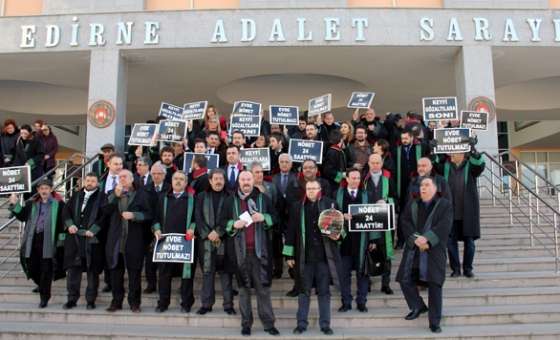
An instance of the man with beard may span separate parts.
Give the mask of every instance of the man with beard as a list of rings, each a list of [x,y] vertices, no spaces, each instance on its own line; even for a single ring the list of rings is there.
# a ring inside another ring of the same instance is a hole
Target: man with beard
[[[238,187],[238,183],[237,179],[240,172],[243,168],[243,166],[239,158],[240,154],[239,147],[232,144],[227,147],[226,154],[226,158],[227,164],[223,168],[226,174],[226,188],[229,193],[235,193]]]
[[[376,114],[374,108],[368,108],[363,118],[360,117],[358,108],[353,112],[352,122],[354,126],[361,125],[365,126],[367,130],[367,139],[372,146],[377,140],[382,139],[387,139],[388,135],[383,123],[378,119],[376,119]]]
[[[346,233],[346,236],[342,242],[340,249],[342,264],[341,269],[340,286],[342,301],[342,305],[338,311],[341,312],[346,312],[352,309],[351,280],[351,271],[355,269],[357,281],[357,295],[356,299],[357,309],[361,312],[367,312],[368,310],[366,306],[368,290],[369,279],[365,264],[368,251],[372,251],[375,248],[374,239],[380,236],[374,232]],[[344,214],[345,220],[350,221],[352,216],[348,214],[348,206],[351,204],[367,204],[367,193],[360,189],[361,176],[359,170],[355,169],[347,170],[347,186],[338,188],[336,195],[336,201],[338,206]],[[347,228],[347,222],[344,227]]]
[[[141,301],[141,273],[144,256],[146,228],[148,228],[152,217],[148,195],[144,190],[136,190],[133,184],[133,174],[127,170],[120,170],[119,175],[119,183],[109,195],[107,203],[103,208],[103,213],[107,215],[109,220],[105,253],[107,264],[111,271],[112,295],[112,300],[107,312],[114,312],[121,309],[124,298],[124,274],[126,269],[128,276],[128,302],[132,312],[139,314]]]
[[[92,172],[87,174],[84,179],[84,186],[81,190],[74,193],[66,205],[63,213],[66,233],[64,244],[64,267],[67,271],[67,283],[68,297],[67,302],[63,305],[63,309],[70,309],[75,307],[80,296],[80,289],[83,271],[87,273],[87,285],[85,294],[88,310],[95,309],[95,302],[98,293],[99,275],[104,267],[104,260],[102,244],[100,244],[97,235],[101,229],[96,223],[100,212],[102,194],[98,191],[98,179],[96,174]]]
[[[160,155],[160,159],[161,163],[166,169],[166,176],[164,181],[169,184],[171,184],[171,179],[175,171],[177,171],[177,167],[174,163],[175,152],[174,151],[172,147],[168,146],[161,148]]]
[[[270,230],[275,222],[275,214],[268,197],[254,187],[254,179],[252,173],[248,171],[241,171],[239,175],[239,188],[233,195],[228,198],[224,206],[224,212],[221,225],[225,225],[228,232],[233,238],[237,263],[237,277],[240,290],[240,299],[239,304],[242,320],[242,335],[247,336],[251,335],[251,328],[253,321],[250,288],[255,287],[257,299],[258,314],[266,332],[272,335],[279,335],[278,330],[274,327],[275,319],[271,304],[270,287],[272,276],[272,246],[270,240]]]
[[[350,153],[354,156],[355,160],[354,166],[360,170],[364,169],[365,166],[368,162],[368,157],[373,151],[371,144],[367,140],[367,131],[365,126],[361,125],[357,125],[355,128],[355,139],[353,143],[349,145]]]
[[[324,335],[332,335],[333,331],[330,327],[330,292],[329,287],[331,280],[339,287],[338,273],[340,266],[340,254],[337,242],[341,235],[330,234],[328,238],[322,234],[319,228],[319,216],[321,212],[332,207],[336,207],[336,203],[330,198],[321,196],[321,186],[317,180],[307,181],[305,188],[306,192],[303,202],[293,205],[290,214],[290,222],[284,246],[283,253],[288,258],[287,263],[290,268],[295,268],[296,274],[296,285],[299,293],[298,300],[297,325],[293,332],[295,334],[301,334],[307,330],[311,291],[314,284],[318,296],[319,310],[319,326]]]
[[[308,181],[316,180],[320,183],[322,195],[326,196],[330,196],[331,192],[331,188],[328,181],[320,177],[317,165],[315,161],[310,159],[306,159],[302,164],[302,172],[298,174],[297,178],[290,183],[286,191],[286,200],[291,203],[296,203],[300,202],[305,196],[305,183],[310,182]]]
[[[61,268],[61,258],[57,252],[57,242],[64,228],[62,212],[65,203],[53,197],[52,183],[48,180],[40,180],[37,184],[38,196],[31,202],[25,202],[23,206],[19,203],[18,195],[12,194],[9,198],[11,212],[19,221],[26,222],[22,242],[20,255],[21,265],[28,279],[30,278],[37,284],[40,297],[39,308],[45,308],[51,296],[51,288],[53,279],[59,278],[57,274]]]
[[[195,226],[193,222],[194,204],[193,190],[186,191],[187,185],[187,176],[183,171],[179,170],[173,174],[171,190],[161,195],[157,204],[152,229],[157,240],[162,239],[162,234],[177,233],[186,235],[187,239],[193,239]],[[194,302],[193,285],[196,263],[195,250],[193,264],[187,263],[182,264],[172,263],[158,263],[159,279],[159,300],[155,311],[161,313],[166,311],[170,303],[171,291],[171,283],[174,271],[181,271],[181,311],[185,313],[189,313]]]
[[[203,274],[203,282],[201,292],[201,306],[196,314],[203,315],[211,311],[215,301],[215,274],[218,270],[220,277],[223,296],[223,307],[225,312],[230,315],[235,314],[233,303],[232,276],[235,265],[235,261],[231,261],[232,256],[226,257],[226,244],[232,244],[226,233],[225,226],[218,224],[224,211],[224,203],[228,196],[225,186],[225,172],[221,169],[212,169],[209,174],[209,182],[210,186],[207,191],[202,192],[196,196],[195,220],[199,246],[199,259]]]
[[[395,203],[395,198],[394,183],[383,168],[383,159],[378,153],[370,155],[368,163],[369,171],[365,176],[363,182],[363,188],[367,195],[367,203],[373,204],[378,203]],[[375,240],[376,247],[385,255],[384,271],[382,275],[382,284],[381,291],[388,295],[392,295],[394,293],[390,286],[391,264],[391,260],[393,256],[393,233],[390,231],[380,232],[380,237]]]
[[[408,203],[401,220],[406,243],[396,279],[401,285],[402,292],[411,311],[404,319],[413,320],[419,317],[422,313],[429,312],[429,322],[430,330],[435,333],[441,333],[440,323],[442,312],[442,287],[445,280],[446,256],[446,247],[453,220],[452,204],[444,198],[440,198],[436,195],[437,187],[433,178],[427,177],[420,182],[420,198],[414,199]],[[419,294],[417,285],[423,285],[428,287],[428,307]]]

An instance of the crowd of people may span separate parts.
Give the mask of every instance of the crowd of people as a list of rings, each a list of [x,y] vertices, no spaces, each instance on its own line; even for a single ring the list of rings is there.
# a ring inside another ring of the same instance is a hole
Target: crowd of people
[[[219,275],[224,311],[230,315],[237,314],[233,300],[238,296],[242,335],[250,335],[253,324],[251,293],[256,294],[258,315],[267,334],[278,335],[271,298],[271,285],[287,272],[295,284],[286,295],[298,298],[297,323],[292,331],[299,335],[307,330],[310,301],[314,287],[318,301],[320,330],[326,335],[331,335],[331,285],[335,286],[341,297],[339,314],[352,310],[354,301],[359,312],[368,313],[367,298],[380,276],[380,294],[394,294],[391,284],[391,262],[397,252],[403,251],[397,277],[410,311],[405,318],[412,321],[428,311],[430,331],[441,332],[442,288],[445,280],[448,254],[452,277],[472,278],[475,241],[480,237],[479,206],[476,179],[484,169],[484,160],[471,141],[471,152],[447,155],[433,153],[433,126],[414,113],[377,116],[374,109],[355,111],[350,121],[337,122],[333,113],[328,112],[316,117],[301,116],[297,127],[269,124],[263,117],[260,137],[246,138],[241,130],[228,132],[226,120],[210,105],[204,119],[190,123],[187,140],[170,145],[161,143],[154,147],[130,146],[124,157],[110,143],[101,147],[99,158],[67,203],[52,193],[52,184],[47,178],[37,184],[37,198],[21,206],[16,195],[10,197],[12,213],[26,224],[22,248],[22,264],[26,273],[37,283],[41,309],[48,305],[52,280],[66,276],[68,297],[63,309],[76,308],[83,272],[87,275],[86,299],[87,309],[95,309],[101,272],[106,285],[102,290],[113,294],[107,312],[115,312],[123,308],[125,271],[128,277],[127,301],[133,313],[141,312],[141,294],[160,294],[155,311],[163,314],[170,306],[172,277],[181,277],[181,312],[190,313],[195,301],[193,282],[197,267],[201,273],[200,306],[196,312],[200,315],[211,313],[216,300],[215,279]],[[393,203],[396,208],[396,231],[347,232],[348,222],[340,233],[324,234],[319,229],[320,213],[333,207],[343,213],[345,221],[350,221],[349,204]],[[7,123],[1,140],[4,164],[40,166],[48,160],[40,131]],[[195,241],[194,263],[152,263],[154,242],[170,233],[179,233]],[[310,159],[296,164],[286,150],[290,138],[321,141],[325,144],[322,165]],[[270,147],[271,169],[265,172],[261,163],[241,164],[240,149]],[[206,156],[196,155],[189,169],[182,169],[185,151],[203,154],[219,154],[220,168],[209,169]],[[418,292],[427,286],[429,299],[427,305]],[[463,260],[459,254],[458,241],[465,242]],[[355,299],[351,276],[354,271],[356,276]],[[142,270],[147,284],[142,291]],[[372,270],[372,260],[380,267]]]

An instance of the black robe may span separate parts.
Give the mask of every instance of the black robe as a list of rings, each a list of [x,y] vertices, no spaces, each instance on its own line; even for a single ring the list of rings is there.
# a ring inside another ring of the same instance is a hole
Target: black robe
[[[105,252],[108,268],[113,270],[117,265],[120,243],[122,236],[122,225],[123,219],[120,213],[127,211],[134,213],[134,218],[128,221],[128,235],[125,241],[124,258],[127,267],[138,269],[142,268],[144,258],[146,241],[145,239],[146,235],[149,231],[152,214],[151,203],[148,195],[143,189],[129,192],[129,199],[127,208],[121,211],[119,207],[119,199],[115,196],[113,191],[110,193],[106,204],[102,207],[103,213],[108,219],[108,224],[107,239],[105,247]]]
[[[84,190],[75,192],[65,206],[63,213],[65,235],[64,246],[64,270],[77,265],[81,266],[82,262],[82,255],[85,254],[87,269],[97,273],[101,273],[104,267],[104,261],[103,244],[100,243],[98,236],[101,230],[100,226],[97,223],[101,213],[100,209],[103,196],[98,188],[90,197],[83,212],[81,210],[85,194]],[[68,228],[74,224],[78,229],[77,234],[68,234]],[[89,230],[96,236],[91,238],[87,238],[84,233]]]
[[[258,256],[261,264],[260,277],[262,286],[270,286],[272,277],[272,253],[271,230],[272,226],[276,223],[276,213],[271,204],[270,199],[255,187],[247,199],[252,199],[256,204],[256,210],[265,216],[265,221],[258,223],[253,223],[255,230],[255,251],[260,253]],[[245,264],[246,256],[246,248],[245,229],[238,230],[233,227],[234,223],[243,212],[240,208],[240,200],[237,193],[228,197],[224,205],[224,213],[221,217],[220,225],[225,226],[227,232],[233,239],[237,266],[236,271],[239,286],[247,287],[251,287],[250,277]]]
[[[451,203],[447,200],[436,196],[433,200],[433,206],[431,223],[429,227],[430,230],[426,231],[427,223],[426,217],[420,220],[420,209],[424,209],[422,199],[414,199],[407,204],[401,219],[401,226],[406,241],[402,258],[396,278],[396,282],[402,282],[413,278],[413,273],[414,261],[418,261],[420,252],[414,243],[415,239],[414,234],[417,233],[427,238],[429,243],[430,248],[427,252],[427,282],[435,283],[441,286],[445,280],[445,274],[447,258],[447,242],[453,222],[453,216]]]
[[[31,140],[27,140],[24,142],[22,138],[18,138],[15,148],[14,166],[18,166],[29,165],[31,170],[31,179],[34,180],[40,177],[43,173],[44,149],[41,143],[35,135]]]
[[[304,287],[305,256],[305,239],[302,237],[306,227],[303,212],[305,208],[305,201],[292,205],[289,216],[290,220],[283,250],[283,255],[295,259],[295,284],[299,292],[304,292]],[[339,289],[340,283],[338,274],[341,268],[341,258],[339,248],[339,242],[331,240],[328,236],[323,236],[323,244],[332,282]],[[319,214],[323,211],[334,206],[336,209],[336,202],[332,199],[328,197],[321,197],[318,202],[318,210]],[[319,228],[319,226],[314,227]]]
[[[463,168],[464,181],[463,202],[463,230],[458,232],[457,236],[459,240],[463,240],[463,236],[471,237],[475,239],[475,240],[480,238],[480,209],[479,196],[477,184],[477,178],[481,175],[485,168],[485,162],[483,156],[479,154],[473,154],[464,161]],[[445,179],[447,182],[449,175],[450,167],[452,166],[450,160],[445,161],[445,162],[437,164],[436,169]],[[448,182],[450,192],[452,189]]]
[[[347,158],[345,152],[336,145],[332,145],[327,151],[323,161],[322,168],[322,172],[323,178],[328,180],[330,186],[334,193],[343,179],[345,173],[347,169]]]

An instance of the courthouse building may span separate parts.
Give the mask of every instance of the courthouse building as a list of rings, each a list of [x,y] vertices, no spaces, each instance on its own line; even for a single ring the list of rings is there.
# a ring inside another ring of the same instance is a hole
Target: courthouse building
[[[345,106],[351,91],[372,91],[376,93],[374,103],[377,113],[421,111],[422,97],[457,96],[460,110],[483,110],[490,113],[488,132],[478,132],[479,149],[490,151],[509,150],[540,169],[556,183],[560,183],[560,1],[552,0],[173,0],[0,0],[0,118],[13,117],[20,124],[42,118],[58,127],[55,131],[66,150],[87,151],[91,156],[106,141],[124,147],[126,125],[155,118],[162,101],[178,104],[206,99],[227,115],[236,99],[261,102],[266,109],[271,104],[307,106],[307,99],[331,92],[337,119],[349,119],[351,112]]]

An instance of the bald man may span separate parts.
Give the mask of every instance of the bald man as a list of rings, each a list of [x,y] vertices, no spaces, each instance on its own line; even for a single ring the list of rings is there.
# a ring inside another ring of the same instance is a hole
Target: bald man
[[[121,309],[124,296],[124,273],[126,268],[129,280],[128,289],[128,302],[132,312],[139,314],[141,301],[141,273],[144,255],[145,238],[149,231],[152,216],[148,196],[142,189],[136,190],[133,183],[133,174],[127,170],[121,170],[118,175],[118,184],[109,194],[107,202],[101,209],[109,220],[105,253],[108,267],[111,272],[112,300],[107,312],[114,312]]]
[[[436,174],[434,174],[432,162],[429,158],[425,157],[419,159],[417,163],[417,176],[414,177],[410,183],[408,194],[408,200],[414,197],[419,197],[419,190],[421,179],[425,177],[433,177],[437,187],[437,194],[441,197],[445,198],[451,202],[452,200],[451,194],[448,183],[445,181],[444,177]]]

